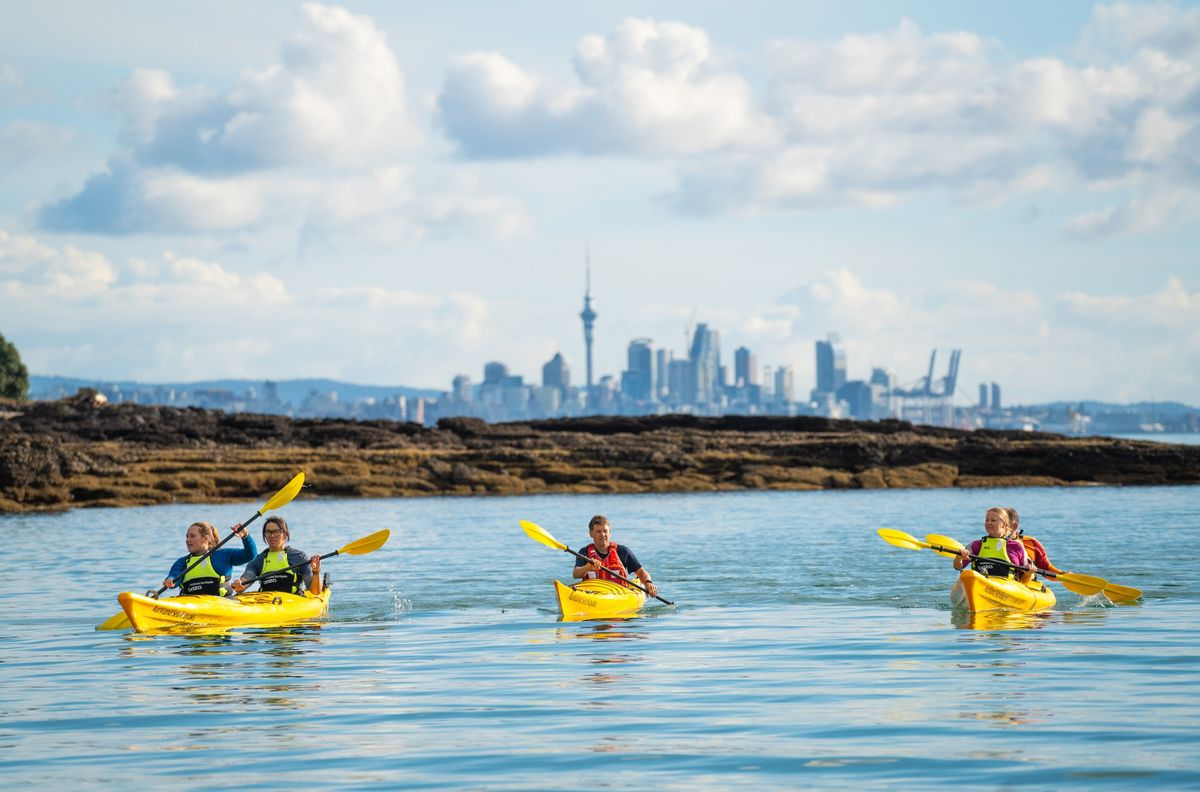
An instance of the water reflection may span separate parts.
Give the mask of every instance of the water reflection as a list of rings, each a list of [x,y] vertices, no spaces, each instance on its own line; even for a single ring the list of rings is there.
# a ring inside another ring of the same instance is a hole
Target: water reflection
[[[633,629],[630,621],[623,621],[618,624],[614,624],[606,622],[594,622],[580,623],[574,628],[560,627],[554,632],[557,639],[564,640],[579,638],[601,641],[640,640],[647,638],[647,634],[641,630]]]
[[[1041,629],[1056,623],[1073,624],[1095,624],[1104,622],[1115,608],[1088,606],[1087,601],[1082,601],[1080,609],[1061,611],[1046,611],[1035,613],[1025,613],[1001,611],[992,611],[970,612],[958,610],[952,611],[951,622],[958,629],[984,631],[1011,631]]]
[[[302,712],[311,705],[303,694],[312,690],[306,683],[318,669],[316,652],[323,642],[319,624],[304,626],[288,626],[212,634],[157,636],[132,634],[119,645],[117,652],[127,668],[141,670],[147,661],[157,661],[159,678],[165,675],[174,681],[165,688],[182,696],[193,712],[203,712],[252,709],[261,706]]]
[[[951,622],[957,629],[991,631],[1042,629],[1052,621],[1055,614],[1051,612],[1030,613],[1001,611],[985,611],[973,612],[957,609],[952,612]]]

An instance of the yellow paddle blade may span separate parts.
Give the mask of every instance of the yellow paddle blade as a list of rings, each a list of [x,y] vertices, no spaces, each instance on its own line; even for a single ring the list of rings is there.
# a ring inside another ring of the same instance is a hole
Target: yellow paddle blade
[[[889,544],[907,549],[918,550],[928,547],[925,543],[906,533],[895,529],[885,528],[879,528],[876,533]]]
[[[1053,579],[1057,579],[1066,589],[1082,596],[1091,596],[1104,590],[1107,583],[1105,579],[1094,576],[1072,573],[1059,573]]]
[[[547,546],[558,550],[569,551],[568,547],[557,540],[544,529],[534,523],[522,519],[519,524],[526,534],[531,538]]]
[[[383,546],[388,540],[390,536],[390,529],[384,529],[377,532],[349,543],[338,550],[338,554],[342,554],[359,555],[371,553]]]
[[[936,534],[927,534],[925,538],[929,544],[931,549],[943,556],[951,558],[957,557],[960,551],[966,548],[956,540],[947,536]]]
[[[131,629],[132,625],[126,613],[122,611],[105,620],[94,628],[96,631]]]
[[[300,472],[269,500],[258,513],[263,514],[269,511],[280,508],[293,500],[303,486],[304,482],[304,473]]]
[[[1141,598],[1143,594],[1141,590],[1133,587],[1116,584],[1111,582],[1107,582],[1102,591],[1114,604],[1129,604]]]

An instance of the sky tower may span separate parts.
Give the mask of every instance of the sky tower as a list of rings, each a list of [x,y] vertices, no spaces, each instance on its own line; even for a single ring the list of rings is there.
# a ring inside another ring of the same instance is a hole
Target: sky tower
[[[597,315],[592,306],[592,297],[590,291],[590,249],[585,252],[585,284],[584,307],[580,314],[583,324],[586,349],[586,394],[588,405],[593,402],[593,325]]]

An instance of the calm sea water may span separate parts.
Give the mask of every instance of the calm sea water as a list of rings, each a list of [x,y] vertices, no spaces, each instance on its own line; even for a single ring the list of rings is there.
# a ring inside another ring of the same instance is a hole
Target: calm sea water
[[[251,784],[268,787],[542,789],[634,787],[662,789],[787,788],[1200,788],[1200,562],[1200,487],[777,493],[657,496],[580,496],[293,502],[285,508],[296,547],[323,553],[386,526],[394,539],[377,553],[326,561],[335,585],[330,618],[319,625],[203,636],[145,636],[92,630],[116,610],[115,593],[154,587],[183,548],[184,526],[199,517],[227,527],[260,505],[174,506],[0,518],[7,567],[0,581],[0,769],[10,788],[193,788]],[[1044,540],[1056,565],[1145,589],[1143,604],[1117,608],[1064,591],[1050,614],[1003,621],[970,620],[949,611],[950,560],[887,545],[874,534],[881,526],[975,538],[987,505],[1017,505],[1028,531]],[[634,548],[675,607],[657,606],[634,620],[564,624],[555,619],[550,580],[568,576],[573,559],[527,539],[516,522],[530,518],[573,547],[585,543],[585,522],[596,511],[611,516],[615,539]]]

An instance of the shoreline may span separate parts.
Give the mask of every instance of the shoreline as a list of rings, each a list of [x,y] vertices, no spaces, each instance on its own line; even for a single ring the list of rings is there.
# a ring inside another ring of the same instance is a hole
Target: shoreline
[[[0,423],[0,513],[53,512],[78,508],[256,500],[303,469],[309,497],[370,498],[448,495],[488,495],[974,487],[1200,484],[1200,447],[1094,436],[1074,437],[1035,432],[945,429],[896,421],[860,422],[811,417],[747,416],[701,417],[682,415],[626,417],[604,416],[494,424],[471,418],[445,418],[434,428],[400,422],[317,419],[126,404],[98,404],[86,392],[57,402],[5,402]]]

